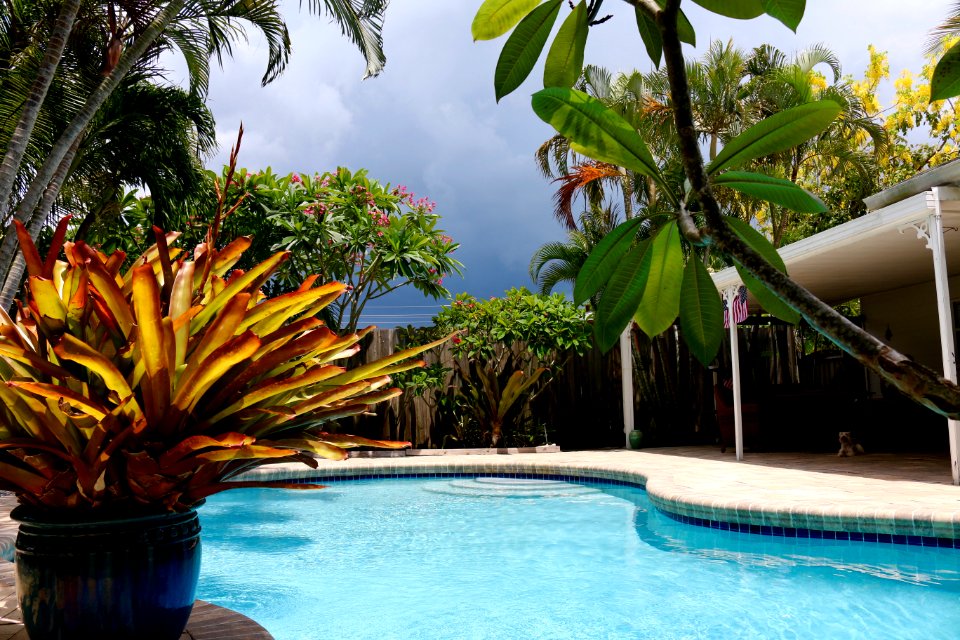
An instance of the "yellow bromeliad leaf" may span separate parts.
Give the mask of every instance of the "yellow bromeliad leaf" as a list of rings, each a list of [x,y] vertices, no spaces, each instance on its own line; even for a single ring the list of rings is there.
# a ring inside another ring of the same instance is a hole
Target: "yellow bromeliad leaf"
[[[205,331],[203,336],[189,353],[186,360],[188,367],[196,366],[205,359],[215,350],[239,333],[241,325],[246,313],[248,303],[251,297],[249,293],[241,293],[229,300]],[[204,312],[202,311],[194,317],[194,321]]]
[[[90,283],[94,286],[111,318],[117,325],[124,338],[129,338],[134,321],[133,315],[129,305],[115,278],[105,269],[104,265],[92,259],[87,266],[87,270]]]
[[[211,299],[203,310],[195,316],[191,324],[191,334],[195,334],[202,329],[229,300],[248,289],[255,291],[264,280],[283,262],[289,257],[289,252],[279,252],[268,259],[238,277],[232,278],[229,283],[223,291]]]
[[[337,282],[332,282],[313,289],[292,292],[278,296],[257,305],[253,308],[244,320],[243,328],[253,328],[258,335],[265,334],[275,330],[284,324],[290,318],[298,314],[321,298],[333,296],[333,300],[346,290],[346,286]]]
[[[402,449],[412,447],[411,443],[407,441],[395,441],[370,439],[354,435],[311,431],[310,436],[320,441],[342,448],[369,447],[373,447],[389,449]]]
[[[301,375],[291,377],[281,380],[269,379],[262,382],[247,391],[235,402],[210,418],[210,422],[215,423],[242,409],[253,406],[262,401],[292,390],[304,388],[329,379],[343,372],[342,368],[330,365],[321,365],[308,370]]]
[[[426,344],[402,350],[373,362],[348,371],[341,375],[330,380],[330,384],[342,384],[383,374],[381,372],[389,366],[412,357],[441,345],[451,338],[455,334],[451,333],[447,336]]]
[[[182,376],[172,403],[173,407],[184,414],[192,412],[202,396],[213,384],[220,381],[232,367],[250,358],[260,346],[260,340],[251,332],[247,331],[229,341],[214,351],[196,367]],[[174,418],[178,420],[183,416],[178,415]]]
[[[27,391],[41,397],[62,401],[68,404],[71,409],[82,412],[98,420],[102,420],[111,413],[108,408],[88,397],[70,390],[63,386],[39,382],[9,381],[8,386]]]
[[[112,361],[88,345],[69,334],[64,334],[54,349],[57,356],[63,360],[75,362],[83,366],[90,372],[98,376],[115,397],[113,400],[118,406],[134,396],[133,391],[122,374],[114,365]],[[132,399],[124,405],[124,414],[133,420],[143,419],[143,411],[135,399]]]
[[[282,447],[310,452],[318,455],[324,458],[334,460],[345,460],[348,456],[347,452],[342,448],[334,444],[323,441],[322,439],[310,437],[273,440],[261,440],[260,442],[276,447]]]
[[[159,423],[161,415],[169,405],[171,389],[171,373],[167,347],[164,334],[160,300],[160,291],[152,267],[147,264],[134,268],[132,276],[133,288],[132,294],[134,311],[137,326],[137,345],[145,370],[145,376],[139,385],[143,392],[144,408],[147,420],[152,423]]]
[[[175,368],[184,363],[186,358],[186,353],[189,336],[189,321],[179,322],[180,318],[190,311],[193,294],[193,282],[195,267],[195,263],[191,261],[185,261],[179,266],[172,288],[168,311],[168,316],[175,321],[174,331],[175,335]]]
[[[215,253],[211,267],[211,273],[221,276],[225,275],[239,260],[242,255],[252,244],[252,236],[241,236],[232,241],[222,249]]]
[[[43,320],[39,326],[45,329],[47,334],[61,332],[66,327],[67,310],[62,301],[59,293],[52,280],[36,276],[29,276],[28,283],[32,300],[31,308],[37,313],[37,320]]]

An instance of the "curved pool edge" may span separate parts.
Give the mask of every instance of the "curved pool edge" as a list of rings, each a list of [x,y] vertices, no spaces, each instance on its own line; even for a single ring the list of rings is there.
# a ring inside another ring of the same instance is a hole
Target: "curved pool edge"
[[[644,486],[652,503],[663,512],[690,524],[772,535],[850,539],[960,548],[960,487],[901,480],[896,481],[684,457],[647,451],[614,450],[490,456],[458,456],[395,458],[352,458],[342,462],[320,461],[318,470],[295,464],[259,468],[244,475],[242,479],[331,479],[462,474],[526,474],[629,483]],[[841,535],[817,535],[821,532],[837,532]]]

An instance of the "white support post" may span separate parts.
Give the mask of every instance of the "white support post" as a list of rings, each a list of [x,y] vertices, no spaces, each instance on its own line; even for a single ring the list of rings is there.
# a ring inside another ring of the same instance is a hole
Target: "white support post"
[[[938,186],[932,189],[935,210],[925,220],[908,225],[916,231],[918,239],[926,240],[926,246],[932,253],[941,345],[943,374],[946,379],[957,382],[954,333],[948,275],[943,237],[943,230],[941,206],[941,195]],[[958,464],[958,448],[960,429],[960,422],[948,418],[947,422],[953,484],[960,485],[960,464]]]
[[[934,197],[934,213],[929,216],[929,237],[927,245],[933,252],[934,266],[944,377],[953,382],[957,382],[957,372],[954,339],[954,330],[944,243],[940,194],[937,186],[932,189]],[[960,465],[958,465],[958,431],[960,431],[960,422],[948,419],[948,433],[953,481],[954,485],[960,485]]]
[[[629,448],[629,434],[634,428],[634,402],[632,367],[632,353],[631,338],[632,320],[621,334],[619,340],[621,363],[622,385],[623,415],[626,448]]]
[[[731,357],[734,411],[735,429],[735,448],[737,461],[743,461],[743,427],[740,370],[737,326],[733,312],[733,303],[738,293],[739,285],[725,289],[724,293],[726,299],[727,317],[729,321],[729,336],[731,352]]]

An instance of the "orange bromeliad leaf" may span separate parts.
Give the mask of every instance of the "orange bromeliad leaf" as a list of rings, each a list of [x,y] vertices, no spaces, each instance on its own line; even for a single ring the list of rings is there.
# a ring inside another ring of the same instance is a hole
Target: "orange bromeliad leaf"
[[[68,224],[73,215],[66,215],[58,222],[45,260],[43,265],[42,276],[48,278],[52,278],[54,266],[61,249],[63,246],[67,230]]]
[[[311,435],[320,441],[343,448],[364,447],[373,447],[391,449],[402,449],[412,447],[411,443],[407,441],[399,441],[379,440],[371,439],[345,434],[312,431]]]
[[[22,223],[18,220],[14,218],[13,223],[15,227],[16,233],[27,268],[28,274],[35,277],[42,277],[43,273],[43,262],[29,233]]]
[[[188,437],[161,455],[158,460],[160,466],[165,467],[177,462],[186,457],[211,447],[223,447],[232,448],[254,444],[255,440],[252,436],[231,432],[213,436],[200,435]]]
[[[204,309],[191,321],[191,334],[195,334],[231,299],[238,294],[249,289],[254,290],[260,286],[259,284],[275,271],[281,263],[288,259],[290,252],[279,252],[239,277],[233,278],[221,293],[208,302]]]

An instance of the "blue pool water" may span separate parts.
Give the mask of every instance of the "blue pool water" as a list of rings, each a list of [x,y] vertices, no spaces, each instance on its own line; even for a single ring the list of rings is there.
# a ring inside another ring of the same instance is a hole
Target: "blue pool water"
[[[203,564],[198,597],[240,611],[261,623],[279,640],[363,639],[700,639],[960,639],[960,550],[735,533],[682,524],[653,509],[644,491],[633,487],[499,478],[442,478],[338,482],[321,491],[238,490],[215,496],[202,508]]]

